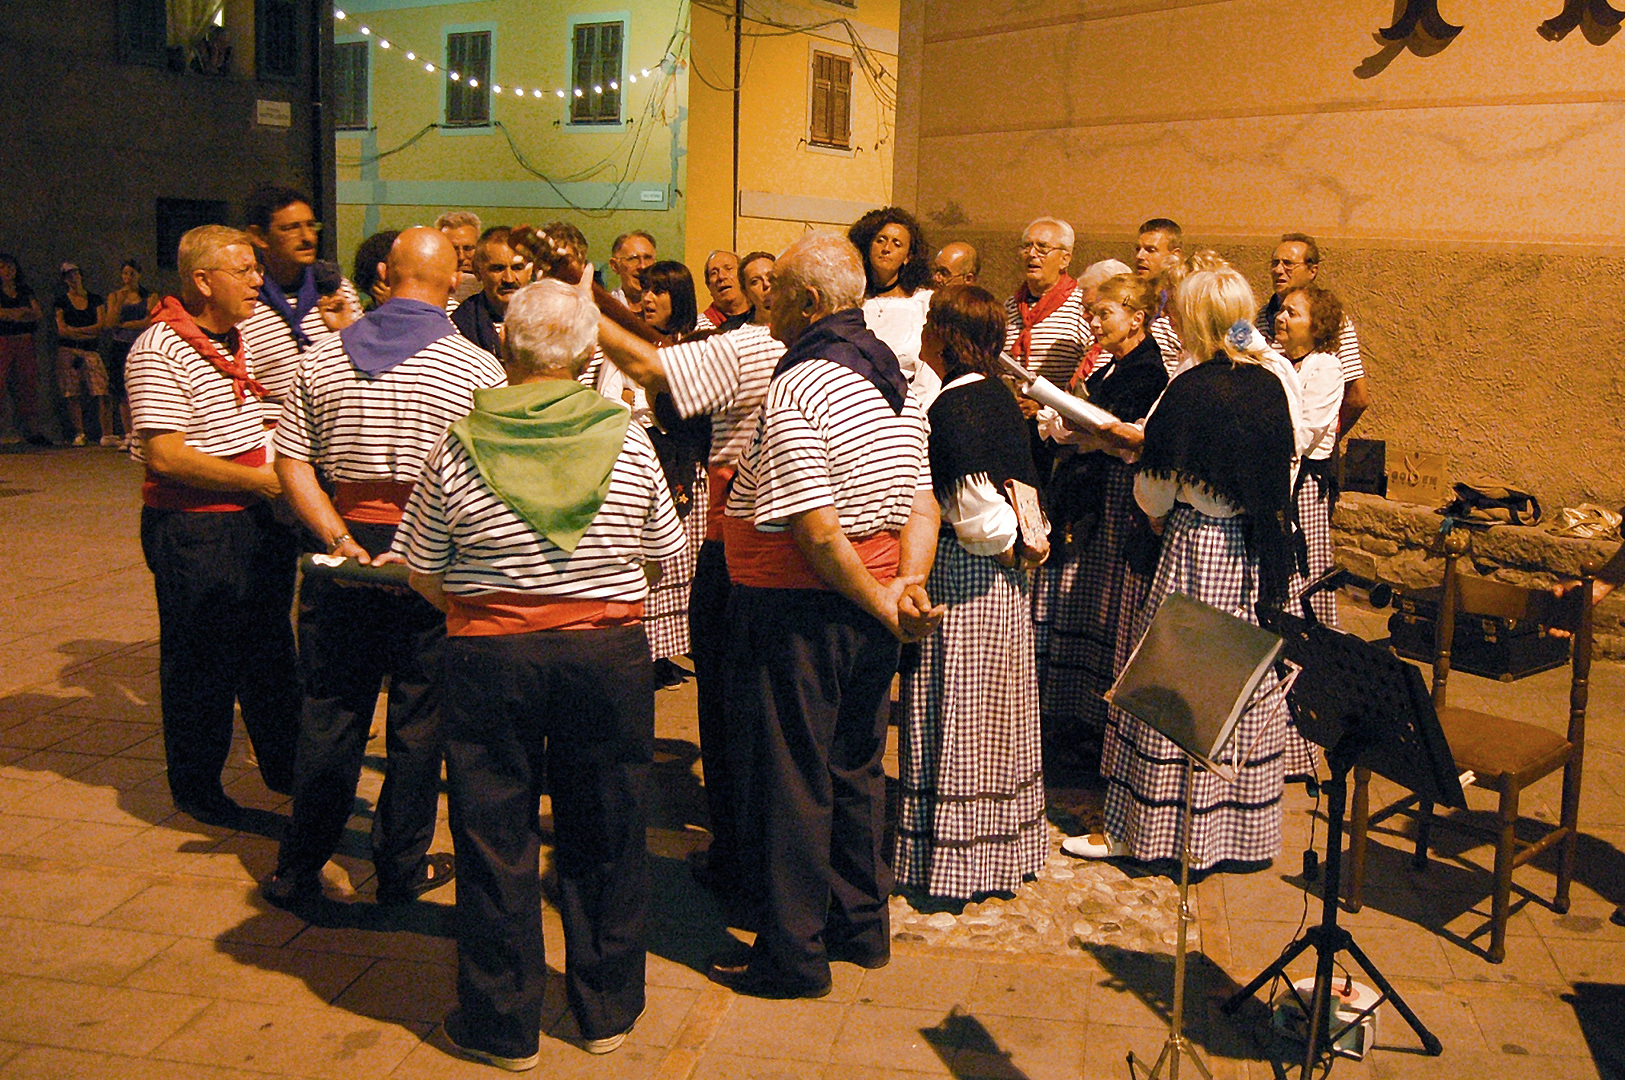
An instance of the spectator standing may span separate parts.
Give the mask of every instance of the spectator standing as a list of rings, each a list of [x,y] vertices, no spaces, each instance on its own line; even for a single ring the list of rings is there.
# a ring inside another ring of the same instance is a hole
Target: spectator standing
[[[58,338],[57,365],[58,387],[67,405],[70,422],[74,430],[72,446],[85,447],[87,440],[81,395],[87,392],[96,402],[103,446],[117,446],[118,438],[113,433],[112,412],[108,402],[109,388],[108,375],[98,349],[105,300],[103,296],[86,291],[81,268],[71,261],[61,263],[61,291],[54,304]]]
[[[125,383],[125,366],[129,351],[135,340],[151,324],[151,316],[158,304],[158,298],[141,284],[142,268],[136,260],[128,259],[120,267],[120,287],[108,295],[103,314],[103,323],[108,332],[103,355],[108,378],[109,396],[118,404],[124,437],[119,443],[121,449],[128,449],[132,437],[130,412]]]
[[[50,446],[52,441],[39,430],[37,407],[39,374],[34,336],[42,315],[38,300],[22,275],[18,261],[10,253],[0,252],[0,393],[12,393],[13,421],[18,431],[13,441],[21,437],[24,428],[32,429],[27,436],[28,443],[39,446]]]

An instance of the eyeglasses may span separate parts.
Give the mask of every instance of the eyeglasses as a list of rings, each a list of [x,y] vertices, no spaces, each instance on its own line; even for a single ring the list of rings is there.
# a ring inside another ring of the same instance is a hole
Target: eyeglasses
[[[1054,246],[1034,241],[1029,241],[1016,244],[1016,250],[1018,254],[1035,253],[1041,258],[1045,258],[1054,253],[1068,250],[1064,246],[1054,245]]]
[[[285,223],[274,226],[276,232],[286,235],[290,235],[305,230],[320,234],[323,227],[323,222],[311,219],[306,221]]]
[[[1294,260],[1272,259],[1268,264],[1270,269],[1291,269],[1297,267],[1311,265],[1307,260]]]
[[[240,269],[234,269],[226,267],[209,267],[205,269],[226,274],[242,282],[248,281],[257,278],[263,279],[263,270],[256,264]]]

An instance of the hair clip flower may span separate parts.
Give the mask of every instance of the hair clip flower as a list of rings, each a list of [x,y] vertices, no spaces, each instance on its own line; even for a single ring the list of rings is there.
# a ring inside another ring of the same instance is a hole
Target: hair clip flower
[[[1226,342],[1237,351],[1245,351],[1251,345],[1254,328],[1246,319],[1238,319],[1230,328],[1226,336]]]

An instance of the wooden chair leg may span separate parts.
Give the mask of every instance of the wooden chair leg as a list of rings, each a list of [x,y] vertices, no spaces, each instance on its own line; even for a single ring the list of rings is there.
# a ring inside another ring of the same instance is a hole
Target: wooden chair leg
[[[1560,915],[1568,912],[1570,905],[1570,888],[1577,851],[1578,839],[1578,816],[1582,762],[1581,749],[1577,747],[1564,771],[1563,800],[1560,816],[1560,824],[1567,832],[1559,847],[1557,886],[1554,902],[1554,908]]]
[[[1419,871],[1426,870],[1428,863],[1428,851],[1431,833],[1433,813],[1433,805],[1430,800],[1419,799],[1417,809],[1417,827],[1416,846],[1412,861],[1412,868]]]
[[[1499,807],[1499,822],[1494,865],[1494,880],[1492,901],[1491,936],[1489,957],[1492,962],[1500,963],[1504,960],[1506,932],[1510,909],[1510,892],[1515,850],[1515,827],[1518,815],[1520,791],[1510,778],[1504,778]]]
[[[1350,816],[1349,872],[1346,879],[1345,906],[1349,912],[1359,912],[1363,905],[1363,884],[1368,841],[1370,810],[1370,797],[1369,788],[1371,773],[1369,769],[1357,766],[1353,771],[1354,783]]]

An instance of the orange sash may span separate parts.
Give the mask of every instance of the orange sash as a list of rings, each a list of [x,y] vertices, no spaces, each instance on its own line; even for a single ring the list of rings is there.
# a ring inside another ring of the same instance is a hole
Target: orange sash
[[[799,552],[789,531],[774,533],[761,532],[748,520],[726,516],[723,522],[723,539],[730,579],[736,585],[764,588],[831,590],[831,586],[816,574]],[[895,579],[900,553],[898,532],[881,532],[850,542],[867,569],[883,584]]]
[[[637,624],[643,620],[643,601],[634,604],[542,596],[518,592],[493,592],[467,596],[446,594],[451,606],[447,616],[447,636],[498,636],[543,631],[565,631]]]
[[[195,512],[228,512],[244,510],[258,502],[258,498],[246,492],[206,489],[160,476],[148,467],[142,487],[142,498],[145,505],[159,509]],[[266,464],[266,448],[262,445],[225,459],[254,469]]]
[[[411,482],[384,481],[338,482],[335,486],[334,502],[335,508],[344,520],[366,524],[398,525],[414,486]]]

